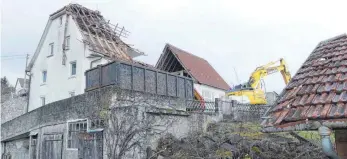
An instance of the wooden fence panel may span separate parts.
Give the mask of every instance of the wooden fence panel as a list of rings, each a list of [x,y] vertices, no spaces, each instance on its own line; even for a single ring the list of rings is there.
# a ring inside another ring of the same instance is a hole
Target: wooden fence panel
[[[63,139],[63,135],[61,134],[44,134],[43,148],[42,149],[43,155],[43,159],[62,159],[62,155]]]
[[[148,92],[163,95],[178,97],[182,98],[193,99],[193,83],[192,79],[175,75],[169,73],[156,70],[151,68],[145,67],[123,62],[113,62],[86,71],[86,91],[91,90],[112,84],[118,85],[120,88],[125,89]]]

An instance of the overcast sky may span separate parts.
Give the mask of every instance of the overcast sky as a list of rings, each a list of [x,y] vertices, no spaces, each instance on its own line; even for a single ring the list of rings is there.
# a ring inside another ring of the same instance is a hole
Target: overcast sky
[[[137,59],[155,65],[166,42],[206,59],[221,75],[228,84],[237,84],[248,80],[250,74],[256,67],[281,58],[286,60],[293,75],[318,43],[323,40],[346,32],[347,26],[346,14],[347,16],[347,1],[326,1],[310,0],[300,1],[292,0],[285,3],[277,0],[270,1],[266,0],[243,1],[221,0],[119,0],[77,0],[72,2],[81,4],[91,9],[98,9],[105,18],[111,20],[111,23],[119,23],[132,33],[126,41],[142,51],[148,55]],[[50,14],[71,2],[66,0],[2,0],[1,9],[1,72],[1,76],[7,76],[14,86],[17,77],[23,77],[24,73],[25,58],[21,56],[16,57],[10,56],[28,53],[32,55],[36,48]],[[281,91],[285,85],[280,74],[274,74],[265,79],[267,91]]]

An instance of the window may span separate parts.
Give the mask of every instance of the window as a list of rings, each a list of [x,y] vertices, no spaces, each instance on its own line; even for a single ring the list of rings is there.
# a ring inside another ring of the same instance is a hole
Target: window
[[[74,91],[70,91],[72,92],[69,92],[70,97],[75,96],[75,92]]]
[[[45,104],[45,97],[43,95],[41,98],[40,96],[41,102],[41,106],[44,106]]]
[[[203,90],[202,93],[202,97],[203,95],[204,100],[209,101],[214,101],[215,100],[214,97],[214,93],[207,90]]]
[[[49,46],[50,44],[50,51],[49,56],[52,56],[54,53],[54,43],[50,43]]]
[[[71,67],[71,76],[77,75],[76,74],[76,69],[77,65],[76,62],[72,62],[70,63]]]
[[[47,71],[42,71],[42,82],[45,83],[46,83],[47,77]]]
[[[87,120],[83,120],[81,121],[73,122],[69,122],[68,125],[68,129],[67,148],[78,148],[78,137],[79,133],[88,131],[87,130]]]
[[[70,44],[70,36],[67,36],[65,39],[65,45],[64,49],[67,50],[69,50]]]

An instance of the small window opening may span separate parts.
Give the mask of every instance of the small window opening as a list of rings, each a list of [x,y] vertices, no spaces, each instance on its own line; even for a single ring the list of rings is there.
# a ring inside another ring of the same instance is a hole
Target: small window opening
[[[77,65],[76,62],[72,62],[70,63],[71,65],[71,76],[77,75],[76,74],[76,69]]]
[[[42,71],[42,82],[45,83],[46,83],[47,79],[47,71]]]
[[[40,97],[41,99],[41,106],[44,106],[45,104],[45,97]]]

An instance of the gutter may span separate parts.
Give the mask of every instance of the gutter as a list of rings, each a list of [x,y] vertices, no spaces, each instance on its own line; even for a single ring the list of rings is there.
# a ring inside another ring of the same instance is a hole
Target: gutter
[[[326,156],[330,159],[340,159],[340,158],[335,151],[333,147],[330,139],[331,131],[328,127],[324,126],[320,126],[322,127],[319,127],[318,131],[321,136],[322,146],[323,151]]]
[[[98,61],[102,59],[102,56],[100,56],[100,57],[96,59],[91,61],[90,64],[90,70],[92,68],[93,62],[94,64],[97,60]]]

